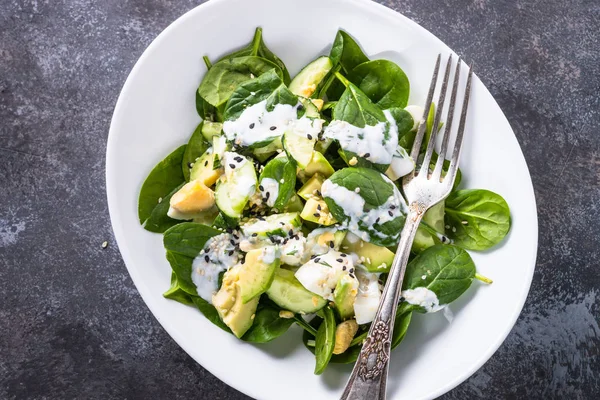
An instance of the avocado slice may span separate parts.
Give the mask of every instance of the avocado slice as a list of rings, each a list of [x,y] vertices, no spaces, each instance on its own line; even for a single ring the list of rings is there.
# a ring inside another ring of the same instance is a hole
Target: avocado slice
[[[356,254],[361,261],[361,264],[365,266],[369,272],[375,272],[379,273],[384,272],[389,272],[395,256],[395,253],[385,247],[378,246],[361,240],[361,239],[352,233],[348,233],[345,238],[342,244],[342,250],[345,252],[351,252]]]
[[[212,301],[222,321],[229,327],[236,337],[241,338],[252,325],[258,304],[259,300],[258,296],[246,303],[242,302],[238,277],[242,265],[237,265],[224,274],[222,284],[220,290],[213,296]]]
[[[324,307],[328,303],[325,299],[307,290],[298,280],[295,276],[293,271],[280,268],[276,270],[273,282],[266,292],[267,296],[281,308],[297,313],[308,314],[313,313]]]
[[[445,201],[441,201],[429,209],[423,216],[423,221],[438,232],[443,235],[445,231],[444,221],[445,207]],[[423,226],[419,226],[413,242],[412,249],[414,252],[418,253],[434,245],[441,243],[440,239],[435,235],[426,230]]]
[[[313,197],[319,195],[315,192],[320,189],[325,179],[321,174],[315,173],[298,191],[299,196],[306,200]]]
[[[212,146],[198,159],[194,163],[190,171],[190,181],[199,180],[205,184],[206,186],[211,187],[223,173],[223,169],[220,168],[216,169],[213,168],[214,156],[213,158]]]
[[[327,178],[332,175],[335,171],[323,154],[317,151],[313,151],[312,157],[306,168],[302,169],[298,169],[297,174],[298,178],[304,183],[311,177],[315,174],[318,173]]]
[[[321,225],[328,226],[337,223],[337,221],[330,212],[324,200],[315,198],[311,198],[307,200],[307,201],[300,215],[303,219],[307,221],[314,222]]]
[[[216,122],[204,121],[202,129],[202,134],[207,141],[212,142],[212,140],[214,136],[218,136],[221,134],[222,130],[223,124],[219,122]]]
[[[280,259],[276,255],[272,246],[265,247],[249,251],[246,255],[244,264],[241,267],[237,275],[239,279],[238,283],[241,299],[244,305],[266,291],[272,283],[275,271],[280,266]]]
[[[294,194],[286,205],[284,209],[285,212],[301,212],[304,206],[304,204],[298,195]]]
[[[333,294],[335,306],[335,308],[342,320],[348,319],[354,316],[354,303],[358,290],[358,280],[347,275],[343,275],[337,284]]]

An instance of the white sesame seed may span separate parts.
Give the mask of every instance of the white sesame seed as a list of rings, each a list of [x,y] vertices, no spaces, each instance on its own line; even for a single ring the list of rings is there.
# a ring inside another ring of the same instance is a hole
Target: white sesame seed
[[[108,247],[108,242],[106,241],[104,241],[101,246],[102,246],[103,250],[104,249]]]
[[[158,202],[159,203],[161,203],[163,199],[161,198],[163,197],[159,197]]]

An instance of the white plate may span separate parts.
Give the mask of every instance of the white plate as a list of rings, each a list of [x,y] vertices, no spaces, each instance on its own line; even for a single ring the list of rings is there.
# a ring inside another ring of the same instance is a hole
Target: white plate
[[[106,173],[108,200],[112,224],[122,256],[136,286],[153,314],[178,344],[200,364],[226,383],[255,398],[276,400],[337,398],[347,378],[350,367],[330,366],[322,377],[313,375],[314,358],[302,345],[298,327],[269,345],[255,346],[241,342],[212,325],[198,311],[162,297],[169,284],[170,268],[165,258],[160,235],[144,231],[137,220],[137,196],[143,180],[154,165],[176,147],[186,142],[199,120],[195,111],[194,92],[205,70],[201,57],[206,54],[213,59],[250,41],[256,26],[263,26],[266,44],[285,61],[292,75],[310,60],[327,51],[339,27],[346,29],[356,38],[368,54],[393,59],[405,70],[412,84],[410,104],[423,104],[435,56],[439,53],[448,54],[451,50],[426,30],[394,11],[369,1],[355,0],[214,0],[187,13],[164,30],[142,55],[127,79],[116,106],[108,139]],[[466,187],[490,189],[503,195],[511,207],[513,223],[511,232],[504,244],[490,252],[472,254],[479,271],[495,280],[492,286],[485,286],[477,282],[451,307],[455,314],[455,320],[449,325],[441,313],[415,316],[404,342],[393,354],[390,372],[389,399],[429,399],[443,394],[468,378],[495,352],[512,328],[526,299],[534,269],[537,246],[537,216],[532,184],[522,152],[506,119],[495,101],[477,77],[474,84],[466,134],[466,145],[461,162]]]

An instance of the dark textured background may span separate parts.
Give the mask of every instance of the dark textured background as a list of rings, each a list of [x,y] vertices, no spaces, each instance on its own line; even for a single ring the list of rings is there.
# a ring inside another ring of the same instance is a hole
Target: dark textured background
[[[0,0],[0,399],[50,398],[142,399],[151,398],[245,399],[244,395],[224,385],[185,354],[162,329],[141,300],[126,271],[111,233],[104,186],[104,152],[112,110],[127,74],[150,41],[172,21],[198,3],[190,0],[26,0]],[[538,261],[531,292],[520,319],[502,347],[472,378],[442,398],[447,399],[596,399],[600,397],[600,216],[600,118],[598,114],[600,82],[600,3],[596,0],[495,0],[466,0],[443,2],[435,0],[396,0],[383,3],[411,17],[477,65],[477,71],[511,122],[529,165],[537,197],[540,232]],[[107,249],[100,248],[105,239],[110,243]]]

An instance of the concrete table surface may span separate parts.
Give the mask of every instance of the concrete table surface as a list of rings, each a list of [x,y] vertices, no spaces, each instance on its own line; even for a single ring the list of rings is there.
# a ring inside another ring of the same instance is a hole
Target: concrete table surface
[[[158,324],[139,296],[127,272],[112,235],[106,200],[104,178],[105,147],[113,108],[126,76],[147,45],[171,22],[199,2],[187,0],[0,0],[0,399],[245,399],[244,395],[220,382],[183,352]],[[444,2],[433,0],[395,0],[382,2],[422,24],[468,60],[475,61],[478,73],[507,115],[528,160],[537,198],[540,231],[538,261],[531,292],[518,322],[500,350],[473,376],[442,399],[600,399],[600,113],[600,3],[593,0],[460,0]]]

